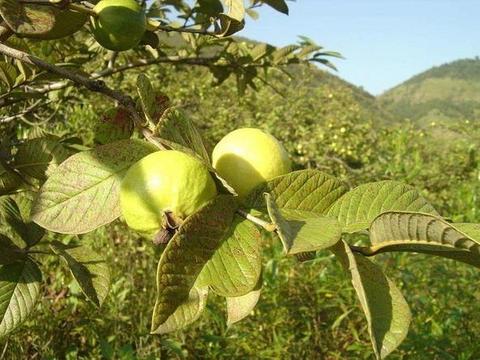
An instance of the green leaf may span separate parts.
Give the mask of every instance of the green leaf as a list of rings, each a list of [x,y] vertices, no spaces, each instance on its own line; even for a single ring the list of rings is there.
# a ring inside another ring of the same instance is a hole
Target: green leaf
[[[239,22],[243,21],[245,14],[244,0],[222,0],[228,9],[226,13],[227,16]]]
[[[138,95],[139,95],[141,105],[144,113],[146,117],[151,124],[156,123],[156,119],[153,118],[155,111],[155,93],[153,87],[149,78],[144,74],[140,74],[137,78],[137,83],[136,83]]]
[[[86,246],[80,245],[66,245],[58,241],[54,241],[49,245],[54,252],[65,260],[74,278],[75,278],[86,297],[98,307],[102,305],[109,292],[111,280],[110,277],[110,271],[105,259],[97,253]]]
[[[70,157],[58,167],[54,171],[42,187],[33,205],[31,217],[34,222],[51,231],[68,234],[79,234],[88,232],[113,221],[120,215],[119,196],[119,186],[124,175],[130,166],[142,158],[158,149],[149,143],[140,140],[128,139],[101,146],[89,151],[79,153]]]
[[[244,295],[253,289],[257,283],[261,273],[261,234],[256,225],[245,219],[237,215],[234,219],[229,231],[219,247],[203,269],[198,280],[199,285],[204,286],[210,286],[215,293],[224,297],[232,296],[232,297]]]
[[[0,80],[5,83],[8,88],[10,89],[15,83],[18,74],[17,71],[16,67],[9,63],[4,62],[0,62]]]
[[[394,181],[381,181],[361,185],[347,193],[337,200],[329,210],[328,215],[337,217],[345,233],[351,233],[367,229],[375,218],[380,214],[384,212],[393,210],[406,211],[415,211],[427,213],[438,214],[435,210],[420,194],[417,190],[412,187],[402,183]]]
[[[341,241],[332,249],[341,262],[346,271],[351,274],[352,282],[363,310],[367,319],[369,332],[375,355],[379,359],[383,359],[394,350],[398,347],[407,335],[411,319],[411,313],[408,305],[400,291],[395,285],[383,272],[381,268],[360,254],[353,253],[347,243]]]
[[[230,36],[242,30],[243,29],[245,24],[244,21],[239,21],[228,16],[224,14],[219,14],[218,18],[220,22],[220,26],[216,26],[215,34],[220,37],[225,37]]]
[[[51,172],[61,163],[74,153],[61,145],[59,138],[52,136],[29,139],[28,140],[19,145],[14,158],[15,168],[21,173],[27,176],[35,178],[44,181],[50,172]]]
[[[0,266],[0,339],[9,333],[21,324],[30,314],[33,310],[38,297],[41,278],[41,272],[37,265],[28,258],[24,261]]]
[[[70,35],[76,32],[87,22],[88,15],[74,11],[65,10],[52,6],[46,6],[42,4],[31,4],[23,3],[17,0],[0,0],[0,13],[10,28],[19,35],[23,37],[34,38],[45,40],[59,39]]]
[[[179,305],[173,314],[169,316],[167,320],[158,327],[153,333],[158,334],[163,334],[179,330],[189,325],[198,319],[204,311],[208,296],[208,287],[200,288],[193,286],[190,291],[188,297],[184,302]]]
[[[1,213],[0,213],[6,222],[25,243],[27,246],[32,246],[39,242],[44,235],[45,231],[39,226],[23,216],[17,204],[13,198],[6,197],[0,199],[0,207]]]
[[[371,247],[362,249],[370,255],[386,252],[398,251],[422,253],[444,257],[463,262],[480,268],[480,233],[478,224],[451,224],[436,216],[428,214],[408,212],[387,212],[378,216],[373,222],[370,228]]]
[[[230,326],[237,322],[242,320],[249,315],[250,315],[253,310],[258,302],[261,294],[262,284],[262,278],[260,277],[254,289],[248,293],[244,295],[236,297],[226,297],[227,313],[227,326]]]
[[[11,239],[4,235],[0,233],[0,265],[12,264],[18,261],[25,260],[26,256],[25,252],[13,243]]]
[[[189,293],[202,269],[220,245],[231,225],[235,211],[237,207],[233,197],[229,195],[220,195],[197,212],[188,217],[168,244],[159,261],[157,271],[157,296],[152,318],[152,325],[151,330],[154,334],[160,326],[174,313],[179,306],[187,300]]]
[[[283,62],[288,59],[292,56],[294,52],[300,48],[300,46],[296,45],[288,45],[286,46],[278,49],[274,51],[272,55],[273,57],[273,62],[274,64],[278,64]]]
[[[264,197],[264,193],[270,193],[273,197],[278,207],[284,210],[299,210],[311,212],[321,215],[325,215],[332,204],[342,196],[347,190],[346,186],[339,180],[332,176],[316,170],[303,170],[292,172],[283,176],[278,177],[254,189],[246,200],[246,206],[260,211],[266,213],[267,211]]]
[[[10,194],[14,192],[22,186],[23,182],[20,176],[16,173],[10,169],[6,167],[0,162],[0,195],[5,195]]]
[[[286,254],[291,255],[313,251],[317,251],[328,248],[336,244],[341,239],[341,229],[336,219],[329,217],[322,217],[315,213],[299,210],[283,209],[279,209],[270,194],[266,193],[265,197],[269,215],[272,221],[277,227],[277,233],[282,242]]]
[[[196,154],[204,161],[208,164],[210,164],[210,159],[201,135],[194,123],[180,111],[176,109],[171,109],[167,111],[158,124],[155,130],[155,135],[161,138],[174,142],[191,150]]]
[[[0,14],[11,29],[15,32],[22,35],[43,34],[52,30],[55,24],[55,9],[50,6],[44,6],[32,4],[24,4],[16,0],[0,0]]]
[[[286,15],[290,14],[289,13],[289,9],[288,6],[285,1],[286,0],[262,0],[262,2],[268,5],[274,9]]]

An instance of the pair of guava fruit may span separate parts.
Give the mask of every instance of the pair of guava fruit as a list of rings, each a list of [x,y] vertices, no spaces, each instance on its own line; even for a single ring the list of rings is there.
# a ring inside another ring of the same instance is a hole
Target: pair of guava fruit
[[[91,19],[93,35],[96,40],[102,47],[115,51],[124,51],[132,48],[139,44],[145,33],[147,24],[147,20],[144,8],[138,4],[135,0],[101,0],[95,6],[93,10],[95,14]]]
[[[120,201],[123,216],[128,226],[136,231],[150,235],[157,234],[161,229],[173,228],[214,198],[217,194],[216,184],[207,166],[200,160],[188,154],[174,150],[153,152],[133,165],[127,172],[121,184]],[[291,172],[291,163],[286,151],[276,138],[258,129],[250,128],[242,128],[234,131],[225,136],[215,147],[212,154],[213,166],[218,173],[236,192],[241,203],[254,187],[277,176]]]

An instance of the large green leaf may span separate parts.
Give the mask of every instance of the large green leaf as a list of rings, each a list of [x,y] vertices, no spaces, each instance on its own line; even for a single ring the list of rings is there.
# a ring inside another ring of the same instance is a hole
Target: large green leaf
[[[244,20],[245,14],[244,0],[222,0],[228,9],[226,13],[227,16],[235,20],[240,22]]]
[[[116,219],[120,215],[119,196],[119,189],[120,183],[125,173],[132,164],[158,149],[149,143],[140,140],[128,139],[101,146],[89,151],[79,153],[70,157],[58,167],[54,171],[42,187],[32,209],[32,218],[36,223],[49,230],[61,233],[78,234],[89,232]]]
[[[43,236],[45,232],[44,230],[36,224],[32,222],[21,213],[20,209],[14,199],[10,197],[0,198],[0,215],[5,221],[24,242],[28,246],[32,246],[39,242]]]
[[[26,4],[22,3],[17,0],[0,0],[0,14],[11,29],[18,34],[30,35],[34,34],[38,35],[47,33],[52,30],[55,24],[55,9],[50,6],[43,6],[31,4]]]
[[[448,258],[463,262],[480,268],[480,233],[478,224],[451,224],[436,216],[429,214],[410,212],[387,212],[378,216],[373,222],[370,228],[371,247],[363,248],[362,251],[370,255],[386,252],[398,251],[424,253]]]
[[[382,359],[395,350],[407,335],[411,317],[410,309],[399,289],[395,285],[383,272],[381,268],[360,254],[352,252],[347,242],[341,241],[332,249],[341,262],[346,271],[351,274],[352,282],[358,297],[359,301],[367,319],[369,332],[374,351],[377,358]]]
[[[68,10],[63,10],[57,7],[33,4],[23,3],[17,0],[0,0],[0,13],[10,28],[20,36],[42,39],[47,40],[57,39],[71,35],[80,29],[86,21],[88,16],[86,14]]]
[[[35,303],[38,297],[41,278],[41,272],[37,265],[28,258],[24,261],[0,266],[0,338],[9,333],[21,324],[29,315],[33,311]]]
[[[54,241],[49,245],[54,252],[65,260],[70,270],[86,297],[97,306],[101,306],[108,295],[111,281],[110,276],[110,271],[105,259],[97,253],[86,246],[80,245],[66,245],[58,241]]]
[[[155,129],[155,134],[162,139],[168,140],[187,148],[192,151],[208,164],[210,164],[210,160],[201,135],[194,123],[179,110],[177,109],[168,109]]]
[[[313,212],[300,210],[284,209],[278,208],[271,195],[266,192],[265,198],[269,214],[272,221],[277,227],[276,231],[284,247],[285,253],[290,255],[320,250],[328,248],[336,244],[341,239],[341,229],[336,219],[332,217],[323,217]]]
[[[381,181],[361,185],[345,194],[341,198],[337,200],[329,210],[328,215],[337,217],[345,233],[351,233],[367,229],[371,223],[380,213],[393,210],[406,211],[414,211],[437,214],[434,208],[421,196],[417,190],[412,187],[402,183],[394,181]]]
[[[152,318],[151,332],[157,332],[158,328],[175,312],[178,307],[188,299],[189,293],[202,269],[221,244],[232,223],[237,206],[232,196],[226,195],[220,195],[197,212],[187,218],[170,241],[163,253],[158,264],[157,273],[157,296]]]
[[[282,209],[309,211],[317,214],[324,215],[334,202],[338,200],[347,190],[346,186],[340,181],[334,177],[316,170],[300,170],[273,179],[253,190],[246,201],[246,206],[266,213],[267,211],[264,197],[264,193],[270,193],[275,200],[278,207]]]
[[[234,219],[229,231],[222,242],[220,246],[207,263],[200,275],[198,282],[201,286],[210,286],[214,292],[222,296],[240,296],[245,294],[252,290],[257,283],[261,273],[261,246],[262,242],[260,230],[254,224],[237,215]]]
[[[163,334],[179,330],[189,325],[198,319],[204,310],[205,308],[208,296],[208,287],[199,288],[195,286],[190,289],[188,298],[184,302],[179,305],[173,314],[169,316],[167,320],[158,327],[153,333],[158,334]]]

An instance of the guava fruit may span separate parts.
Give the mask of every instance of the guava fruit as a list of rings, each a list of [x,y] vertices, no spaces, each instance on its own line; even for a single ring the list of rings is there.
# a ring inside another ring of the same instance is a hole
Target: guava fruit
[[[216,196],[217,192],[215,183],[206,165],[192,156],[177,150],[168,150],[151,153],[133,165],[127,172],[120,185],[120,204],[123,217],[130,228],[142,233],[152,235],[165,227],[165,219],[183,219],[195,212]]]
[[[233,131],[226,135],[215,147],[213,151],[212,158],[213,166],[221,177],[225,179],[235,190],[239,196],[240,200],[244,199],[251,191],[256,186],[277,176],[285,174],[291,171],[291,163],[288,154],[280,142],[273,136],[259,129],[251,128],[242,128]]]
[[[144,9],[134,0],[101,0],[93,9],[96,14],[92,19],[92,24],[93,34],[97,42],[105,48],[115,51],[124,51],[132,48],[139,44],[146,30],[146,25],[147,21]]]

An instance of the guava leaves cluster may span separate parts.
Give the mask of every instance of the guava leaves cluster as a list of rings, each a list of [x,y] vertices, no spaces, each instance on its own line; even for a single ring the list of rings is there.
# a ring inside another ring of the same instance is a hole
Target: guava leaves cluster
[[[284,255],[308,261],[319,251],[331,251],[342,265],[350,278],[366,318],[375,356],[384,359],[401,343],[407,334],[411,318],[410,310],[399,288],[370,257],[387,252],[412,252],[438,256],[480,267],[480,224],[453,224],[441,217],[419,192],[406,184],[394,181],[372,182],[350,189],[339,179],[318,170],[299,170],[273,179],[257,187],[240,206],[225,180],[218,178],[219,195],[183,222],[158,259],[156,287],[157,295],[152,315],[151,333],[160,334],[181,330],[200,317],[210,296],[225,297],[228,326],[232,325],[248,316],[261,299],[263,251],[268,229],[283,247]],[[120,182],[128,168],[143,157],[160,149],[173,149],[187,152],[209,165],[209,157],[199,131],[181,110],[167,106],[168,102],[154,92],[147,78],[143,76],[138,81],[139,106],[152,129],[153,137],[148,140],[124,139],[74,153],[57,163],[56,148],[41,144],[52,153],[41,167],[25,165],[26,172],[20,175],[44,182],[38,193],[2,198],[2,220],[11,229],[10,233],[0,236],[0,245],[4,255],[0,257],[0,273],[5,274],[0,282],[0,336],[4,336],[18,326],[33,310],[41,280],[41,271],[30,252],[44,245],[68,267],[89,301],[100,307],[107,297],[110,281],[110,273],[105,258],[82,244],[44,241],[44,229],[65,234],[82,234],[112,222],[120,216],[118,196]],[[367,234],[371,240],[361,246],[347,243],[344,234]],[[30,146],[39,146],[40,141],[32,141]]]

